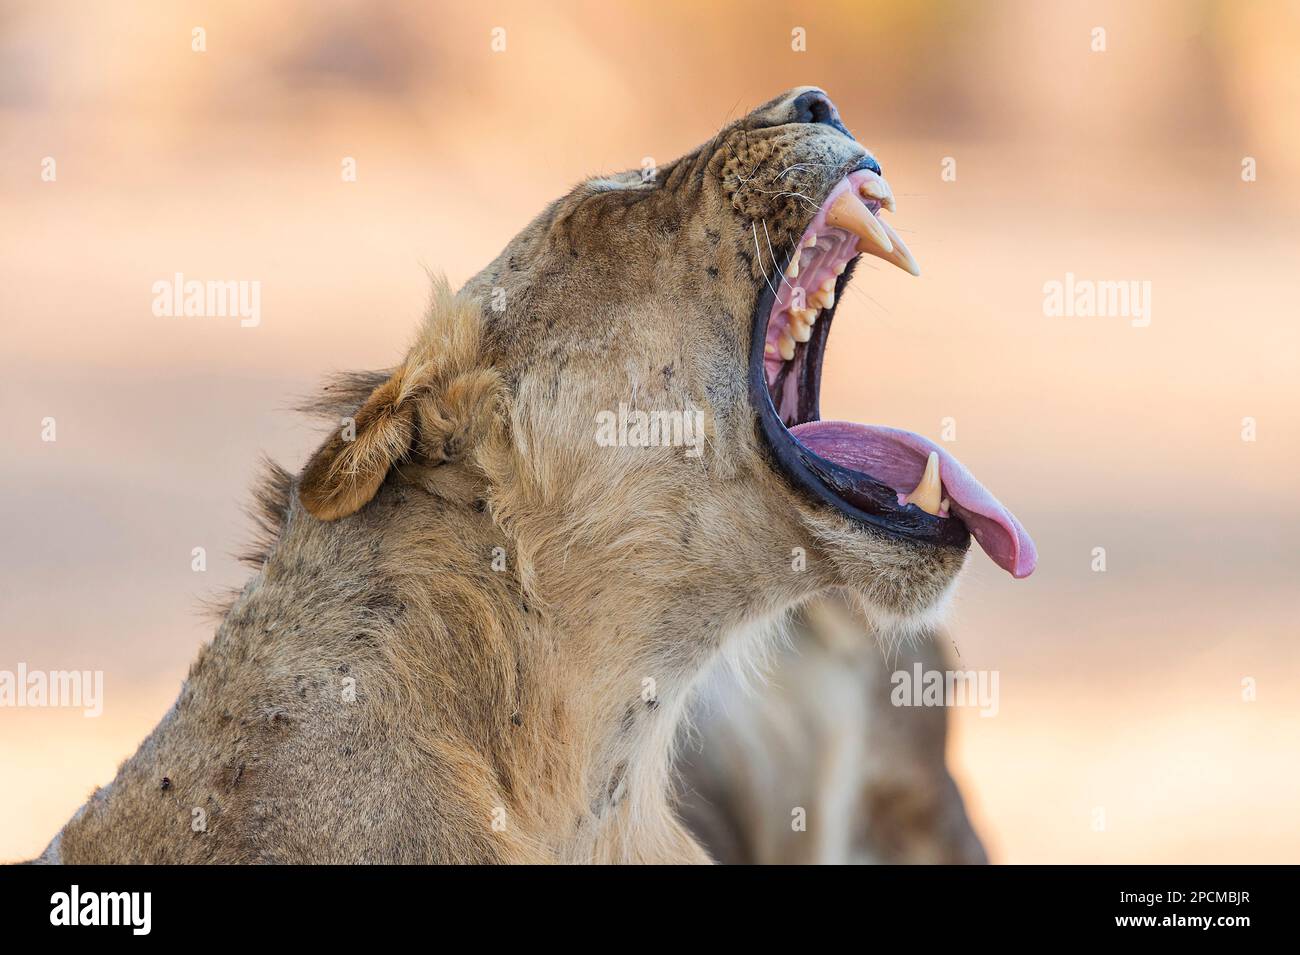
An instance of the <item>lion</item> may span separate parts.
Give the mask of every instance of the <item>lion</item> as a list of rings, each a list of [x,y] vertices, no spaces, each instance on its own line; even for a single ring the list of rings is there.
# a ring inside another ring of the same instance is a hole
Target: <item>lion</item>
[[[842,600],[827,597],[801,608],[792,621],[790,639],[780,646],[755,687],[725,671],[712,673],[698,692],[677,759],[678,812],[715,862],[734,864],[987,864],[988,857],[945,761],[948,713],[943,707],[896,707],[890,697],[894,676],[919,662],[926,671],[943,671],[952,668],[939,635],[904,646],[881,648],[869,639],[854,607]]]
[[[584,181],[542,212],[457,293],[437,281],[427,316],[400,365],[384,373],[345,375],[316,404],[336,428],[296,476],[274,467],[259,496],[267,537],[256,574],[234,599],[157,728],[57,834],[40,861],[72,863],[705,863],[711,859],[674,811],[670,789],[674,743],[696,686],[709,670],[758,658],[793,610],[825,594],[846,593],[881,633],[923,632],[941,617],[973,538],[1014,576],[1033,571],[1034,546],[1018,522],[946,450],[908,432],[818,419],[819,372],[832,316],[860,253],[918,272],[913,256],[880,214],[896,204],[876,158],[851,135],[825,92],[808,86],[780,95],[649,177],[638,171]],[[684,441],[685,429],[644,427],[652,413],[698,424],[698,441]],[[613,414],[617,440],[597,440]]]

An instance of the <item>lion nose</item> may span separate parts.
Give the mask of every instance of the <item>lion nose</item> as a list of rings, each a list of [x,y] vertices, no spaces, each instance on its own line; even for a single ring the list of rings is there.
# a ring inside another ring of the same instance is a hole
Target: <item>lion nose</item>
[[[842,121],[837,109],[827,95],[819,90],[810,90],[797,95],[791,103],[791,122],[828,125],[852,139],[854,138]]]

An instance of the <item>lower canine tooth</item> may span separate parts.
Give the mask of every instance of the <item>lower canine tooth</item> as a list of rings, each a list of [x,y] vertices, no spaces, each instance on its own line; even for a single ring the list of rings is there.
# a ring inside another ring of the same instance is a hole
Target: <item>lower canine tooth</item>
[[[905,503],[914,504],[931,515],[939,515],[942,501],[942,489],[940,477],[939,457],[937,452],[932,451],[929,456],[925,470],[917,487],[903,499]]]
[[[795,343],[788,330],[782,332],[778,340],[778,350],[780,355],[783,360],[790,360],[794,357]]]

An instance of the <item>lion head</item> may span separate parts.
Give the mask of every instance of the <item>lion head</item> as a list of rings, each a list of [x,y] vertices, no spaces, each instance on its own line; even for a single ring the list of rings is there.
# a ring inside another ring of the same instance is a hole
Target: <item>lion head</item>
[[[869,253],[918,275],[916,261],[882,214],[896,205],[877,159],[849,132],[825,92],[802,87],[778,96],[671,164],[584,181],[531,222],[457,296],[476,321],[472,333],[436,314],[402,369],[382,386],[356,419],[362,431],[352,448],[335,441],[304,475],[303,500],[319,517],[337,518],[363,505],[395,463],[401,479],[446,491],[453,464],[511,537],[526,584],[539,603],[591,601],[615,591],[638,611],[662,615],[675,597],[692,597],[690,614],[720,628],[780,611],[828,589],[849,589],[881,623],[921,623],[942,603],[960,569],[972,534],[994,561],[1019,578],[1035,568],[1034,545],[1016,519],[945,449],[920,436],[890,428],[819,420],[819,378],[834,314],[860,255]]]

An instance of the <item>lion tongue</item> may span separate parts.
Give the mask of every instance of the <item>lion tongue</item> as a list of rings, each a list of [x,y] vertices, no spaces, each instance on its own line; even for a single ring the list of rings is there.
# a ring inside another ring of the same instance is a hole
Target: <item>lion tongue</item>
[[[937,452],[943,490],[950,499],[950,511],[964,522],[982,548],[994,562],[1017,578],[1027,577],[1035,569],[1037,557],[1034,543],[1014,515],[977,481],[963,465],[943,448],[919,435],[898,429],[835,421],[815,421],[796,426],[790,431],[802,445],[817,455],[843,467],[864,473],[906,495],[920,484],[930,455]]]

